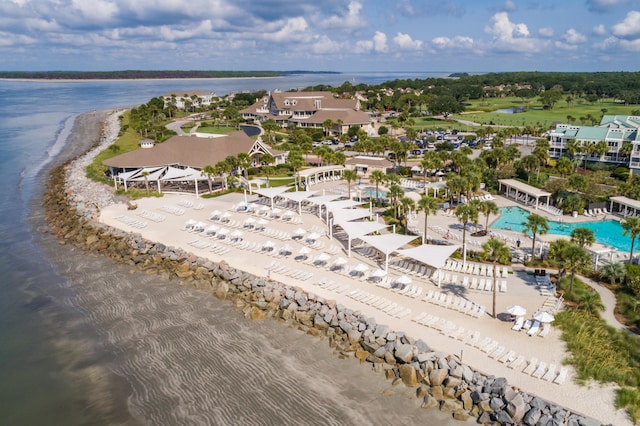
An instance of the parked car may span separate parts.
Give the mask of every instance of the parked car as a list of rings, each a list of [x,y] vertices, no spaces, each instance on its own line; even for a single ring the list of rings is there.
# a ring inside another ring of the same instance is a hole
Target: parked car
[[[421,155],[422,153],[423,152],[419,149],[415,149],[411,151],[411,154],[414,155]]]
[[[353,146],[354,145],[350,142],[347,142],[344,144],[344,148],[352,148]]]
[[[493,147],[489,144],[487,144],[483,146],[482,149],[483,150],[491,150],[492,148]]]

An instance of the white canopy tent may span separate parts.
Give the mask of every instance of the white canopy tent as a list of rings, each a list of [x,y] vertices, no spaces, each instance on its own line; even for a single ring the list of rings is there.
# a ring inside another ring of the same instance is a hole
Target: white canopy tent
[[[262,196],[269,198],[271,203],[271,208],[274,209],[274,203],[273,201],[274,197],[278,196],[290,189],[289,187],[284,186],[280,187],[276,187],[266,188],[255,189],[254,192]]]
[[[321,217],[321,206],[336,199],[341,197],[341,195],[337,194],[328,194],[330,195],[326,195],[311,197],[306,200],[311,203],[312,203],[318,207],[318,217]]]
[[[439,270],[445,265],[447,260],[454,252],[461,247],[458,245],[441,245],[423,244],[423,245],[407,249],[398,250],[397,253],[402,256],[408,257],[428,265],[432,266],[438,270],[438,286],[440,286],[441,275]]]
[[[388,270],[389,254],[397,250],[404,245],[417,238],[417,236],[396,234],[382,234],[384,235],[364,236],[360,237],[364,242],[374,247],[384,253],[385,253],[385,270]]]
[[[294,192],[285,192],[281,194],[280,193],[281,197],[298,203],[298,214],[301,214],[301,203],[305,200],[316,194],[319,191],[296,191]]]
[[[379,231],[387,227],[387,225],[375,222],[341,222],[340,225],[348,235],[348,255],[350,258],[351,252],[351,247],[353,238],[354,239],[360,238],[367,234],[374,232]]]

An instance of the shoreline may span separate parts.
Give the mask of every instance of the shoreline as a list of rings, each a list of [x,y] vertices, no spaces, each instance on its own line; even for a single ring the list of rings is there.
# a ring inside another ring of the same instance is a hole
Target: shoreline
[[[99,210],[92,206],[85,203],[84,207],[81,207],[83,200],[80,194],[69,194],[72,199],[73,210],[77,209],[77,212],[83,220],[91,221],[95,221],[98,216]],[[77,241],[86,250],[88,245],[89,251],[95,251],[96,246],[104,248],[97,250],[105,252],[108,248],[103,246],[108,243],[100,244],[99,239],[92,244],[89,244],[85,241]],[[98,198],[98,208],[100,209],[114,203],[113,198],[109,199],[107,194],[103,200],[102,195],[101,194]],[[149,264],[143,265],[139,265],[151,272],[153,270],[158,270],[162,269],[160,265],[156,265],[152,262]],[[206,277],[206,273],[200,277],[193,273],[188,273],[184,278],[189,278],[188,282],[192,282],[191,278],[195,276],[197,282],[200,282],[202,277]],[[130,233],[125,231],[116,231],[116,235],[119,235],[120,238],[126,238],[126,236],[130,236]],[[120,261],[131,264],[131,259],[127,260],[127,256],[122,255]],[[252,315],[260,315],[253,309],[256,306],[252,306],[249,312]],[[74,232],[70,237],[71,243],[78,236]],[[101,235],[107,237],[108,231],[101,231]],[[87,185],[95,187],[96,183],[87,183]],[[111,188],[109,188],[104,193],[112,192]],[[186,273],[191,271],[191,268],[187,268]],[[545,382],[539,382],[541,386]],[[251,306],[251,303],[250,303],[245,306]],[[66,235],[64,239],[69,239]],[[260,279],[257,275],[255,279]],[[77,176],[75,180],[80,179]],[[235,299],[237,304],[238,299]],[[161,265],[165,266],[169,265]]]

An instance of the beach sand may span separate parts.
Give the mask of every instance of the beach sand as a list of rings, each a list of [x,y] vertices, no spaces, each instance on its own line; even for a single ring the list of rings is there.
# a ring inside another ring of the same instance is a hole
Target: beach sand
[[[150,275],[77,250],[70,245],[60,245],[51,234],[42,232],[37,239],[61,275],[67,278],[68,293],[60,301],[70,309],[81,313],[82,325],[92,327],[99,338],[95,341],[85,335],[72,335],[60,345],[82,351],[90,351],[92,355],[78,358],[72,365],[73,374],[93,384],[84,402],[88,408],[100,414],[87,424],[319,424],[457,424],[449,416],[436,410],[421,410],[413,388],[395,387],[380,374],[372,373],[368,364],[360,365],[355,358],[341,359],[329,346],[327,341],[309,336],[273,320],[254,322],[248,320],[227,301],[219,301],[209,293],[191,288],[165,276]],[[90,113],[79,117],[67,145],[57,163],[87,150],[94,143],[100,122],[106,113]],[[33,218],[36,226],[43,227],[41,215]]]
[[[516,268],[508,278],[508,291],[497,295],[497,311],[502,319],[494,319],[487,315],[477,318],[415,298],[404,296],[361,280],[356,280],[342,274],[297,262],[292,256],[276,258],[275,261],[291,270],[309,270],[314,276],[304,282],[284,274],[270,273],[264,267],[274,262],[274,256],[240,249],[231,244],[183,230],[186,220],[202,221],[208,226],[217,222],[210,221],[211,211],[231,212],[230,221],[237,223],[237,228],[227,226],[230,230],[243,228],[244,221],[253,215],[235,211],[233,207],[244,200],[242,194],[232,194],[212,199],[199,199],[186,195],[166,194],[161,198],[140,199],[137,211],[128,211],[123,203],[103,208],[100,220],[104,223],[129,231],[139,233],[147,239],[182,248],[195,254],[216,261],[225,261],[236,268],[298,287],[358,310],[395,329],[424,340],[434,349],[461,356],[464,362],[487,374],[506,377],[511,384],[524,390],[606,423],[620,425],[631,424],[623,411],[614,409],[614,387],[597,385],[581,386],[573,383],[571,370],[567,381],[560,386],[523,373],[521,369],[512,369],[492,358],[486,353],[438,331],[409,320],[423,311],[452,322],[455,326],[477,331],[484,337],[489,337],[528,360],[535,358],[559,369],[567,355],[564,342],[560,341],[560,332],[555,328],[544,338],[510,330],[513,323],[504,320],[506,306],[518,303],[527,309],[529,316],[540,309],[546,298],[536,287],[534,278],[521,268]],[[385,298],[411,310],[411,314],[403,318],[397,318],[367,304],[356,301],[348,296],[353,290],[362,290]],[[267,227],[272,230],[291,234],[300,226],[308,230],[326,227],[316,215],[302,214],[303,224],[288,223],[282,220],[270,220]],[[262,244],[268,240],[274,242],[276,248],[286,244],[291,246],[294,253],[306,244],[289,239],[279,240],[260,232],[245,231],[243,237],[244,241]],[[467,290],[457,287],[448,289],[486,307],[489,314],[492,310],[492,292]],[[320,239],[325,248],[314,252],[334,252],[333,258],[339,256],[346,257],[342,243],[324,236]],[[322,279],[343,283],[349,286],[349,290],[335,291],[313,285]],[[378,267],[374,261],[353,252],[348,264],[365,263],[372,269]],[[413,277],[413,283],[422,286],[425,292],[438,289],[430,280]],[[164,220],[158,222],[141,217],[140,212],[154,213]],[[131,227],[121,221],[126,220],[140,220],[146,224],[141,228]],[[212,246],[224,247],[230,250],[221,256],[211,251]],[[199,248],[190,243],[196,240],[211,246]],[[177,215],[167,210],[183,213]],[[249,197],[249,203],[257,198]],[[341,248],[338,253],[332,247]]]

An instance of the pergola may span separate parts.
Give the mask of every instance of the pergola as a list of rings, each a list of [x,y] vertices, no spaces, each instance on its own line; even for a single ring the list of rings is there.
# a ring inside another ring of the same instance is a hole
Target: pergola
[[[345,167],[341,165],[330,165],[328,166],[316,167],[299,171],[297,174],[300,184],[304,182],[303,187],[308,188],[312,185],[324,180],[340,178]]]
[[[189,182],[193,181],[195,186],[195,196],[199,197],[198,185],[198,181],[207,181],[208,179],[201,171],[190,167],[182,168],[171,166],[162,166],[160,167],[144,167],[131,171],[119,173],[113,176],[115,188],[120,183],[124,185],[125,193],[128,189],[128,182],[156,182],[158,193],[162,192],[161,182]]]
[[[274,205],[273,201],[274,197],[278,196],[289,190],[289,187],[283,186],[281,187],[262,188],[254,190],[254,192],[262,196],[269,198],[271,203],[271,207],[273,210]]]
[[[347,252],[349,257],[351,256],[351,252],[352,240],[360,238],[368,234],[379,231],[387,227],[387,225],[382,223],[365,221],[366,222],[349,222],[341,221],[338,225],[342,227],[347,234],[348,238],[348,248]]]
[[[616,196],[614,197],[610,197],[610,206],[609,211],[612,213],[618,213],[625,217],[630,216],[636,216],[640,211],[640,201],[632,199],[622,196]]]
[[[438,274],[438,286],[440,286],[441,274],[439,270],[445,265],[447,260],[454,252],[461,247],[458,245],[438,245],[424,244],[420,246],[407,249],[398,250],[397,253],[402,256],[408,257],[435,268]]]
[[[541,199],[546,197],[546,205],[549,205],[551,193],[542,190],[514,179],[501,179],[499,182],[499,191],[502,192],[502,186],[506,188],[505,193],[505,197],[521,201],[526,205],[534,205],[537,210],[541,200]],[[530,197],[535,198],[535,202],[529,200]]]
[[[383,253],[385,253],[385,271],[388,271],[389,255],[401,247],[418,238],[417,236],[397,234],[382,234],[384,235],[364,236],[360,237],[364,242],[374,247]]]
[[[281,197],[298,203],[298,214],[301,214],[301,207],[302,201],[306,200],[316,194],[319,191],[297,191],[293,192],[285,192],[280,195]]]

